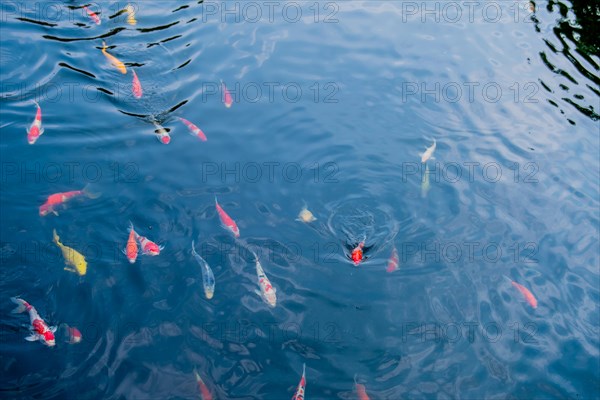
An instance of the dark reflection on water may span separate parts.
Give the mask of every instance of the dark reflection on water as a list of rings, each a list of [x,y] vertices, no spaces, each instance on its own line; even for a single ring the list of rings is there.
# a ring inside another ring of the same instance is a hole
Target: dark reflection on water
[[[123,1],[88,4],[103,22],[97,26],[78,2],[2,2],[0,33],[0,313],[3,398],[198,398],[195,368],[216,399],[291,399],[306,362],[308,399],[356,399],[355,378],[373,399],[426,398],[599,398],[599,244],[598,3],[542,2],[297,2],[284,8],[267,2],[134,2],[135,24]],[[25,341],[27,316],[10,314],[16,294],[31,302],[50,325],[76,326],[84,337],[80,344],[66,344],[62,338],[53,349]],[[134,265],[123,256],[130,220],[142,235],[164,246],[159,257],[140,256]],[[102,197],[73,200],[57,215],[39,216],[38,207],[53,193],[79,190],[88,185]],[[62,254],[52,241],[52,229],[88,260],[88,273],[81,277],[64,270]],[[200,268],[189,252],[192,240],[215,274],[215,298],[205,299]],[[258,294],[254,252],[277,293],[277,306],[271,309]],[[45,132],[33,146],[25,138],[36,112],[33,100],[41,105]],[[214,195],[242,231],[238,240],[220,226]],[[366,261],[356,268],[348,259],[348,251],[364,238]],[[178,117],[192,121],[207,135],[206,143],[193,136]],[[128,69],[124,75],[101,52],[102,42]],[[539,303],[533,310],[512,280],[532,291]],[[399,250],[399,270],[385,272],[392,248]],[[421,164],[421,154],[436,139],[435,158]],[[142,99],[132,95],[134,69],[143,87]],[[296,219],[304,206],[317,218],[308,224]],[[167,146],[156,141],[156,133],[165,130],[172,139]],[[223,84],[232,92],[232,106],[223,105]],[[258,6],[263,16],[243,12]]]

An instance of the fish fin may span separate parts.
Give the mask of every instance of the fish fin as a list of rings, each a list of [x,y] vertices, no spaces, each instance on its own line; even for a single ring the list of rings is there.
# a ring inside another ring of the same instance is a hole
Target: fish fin
[[[59,216],[59,214],[56,210],[52,210],[52,212],[55,216]]]
[[[17,307],[11,311],[13,312],[11,313],[21,313],[25,311],[26,309],[25,301],[16,297],[11,297],[11,301],[16,304],[17,304]]]
[[[300,218],[296,218],[295,221],[303,222]]]
[[[262,293],[257,289],[255,289],[254,292],[255,293],[262,299],[263,297]]]
[[[277,292],[277,289],[276,288],[272,286],[273,291],[276,295]]]
[[[435,160],[435,157],[434,156],[430,156],[429,160],[430,159],[431,160]]]
[[[40,128],[39,135],[41,136],[45,131],[45,129],[44,128]]]
[[[32,334],[26,337],[25,336],[25,340],[30,341],[30,342],[37,341],[39,340],[39,336],[36,334]]]
[[[89,189],[90,184],[89,183],[85,185],[85,186],[82,190],[82,191],[85,195],[91,199],[95,199],[101,196],[103,194],[100,192],[91,192]]]
[[[53,333],[55,333],[57,330],[57,326],[51,326],[53,327],[49,327],[49,330]]]
[[[68,267],[65,267],[64,270],[74,273],[78,273],[76,269]]]

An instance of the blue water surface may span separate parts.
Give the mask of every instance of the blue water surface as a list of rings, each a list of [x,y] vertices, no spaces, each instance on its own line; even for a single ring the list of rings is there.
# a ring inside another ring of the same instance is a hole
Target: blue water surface
[[[320,1],[279,2],[131,1],[137,24],[129,24],[124,2],[36,1],[1,2],[0,92],[1,222],[0,315],[1,397],[25,399],[192,399],[200,396],[193,371],[196,367],[215,399],[290,399],[306,362],[306,399],[356,399],[355,382],[364,385],[370,399],[579,399],[600,397],[599,190],[600,179],[598,5],[550,1],[532,3],[522,1],[480,2]],[[26,341],[28,317],[11,313],[10,297],[19,295],[32,304],[50,325],[60,325],[55,348]],[[127,242],[129,221],[144,235],[165,247],[158,257],[141,256],[131,265],[121,251]],[[89,269],[83,277],[65,270],[61,251],[51,242],[54,228],[64,243],[85,254]],[[50,194],[85,188],[101,197],[73,199],[55,215],[39,216],[39,208]],[[203,295],[201,268],[190,253],[192,239],[214,272],[217,287],[211,301]],[[273,309],[258,296],[254,251],[278,295]],[[33,146],[27,143],[26,132],[35,117],[34,99],[40,104],[45,132]],[[215,197],[241,229],[239,240],[222,228],[214,205]],[[65,343],[64,324],[77,327],[84,337],[79,344]],[[364,240],[366,261],[355,267],[347,255]],[[178,117],[192,121],[207,135],[206,143],[191,135]],[[128,72],[122,75],[100,51],[105,40],[108,53],[125,63]],[[154,122],[168,130],[172,140],[167,146],[156,140]],[[534,309],[510,280],[529,288],[539,304]],[[133,70],[144,88],[140,100],[131,95]],[[394,246],[399,254],[399,270],[385,272]],[[305,205],[317,219],[309,224],[295,220]],[[421,153],[436,140],[435,158],[421,164]],[[230,109],[223,104],[224,84],[233,97]],[[82,7],[86,6],[101,18],[98,26]]]

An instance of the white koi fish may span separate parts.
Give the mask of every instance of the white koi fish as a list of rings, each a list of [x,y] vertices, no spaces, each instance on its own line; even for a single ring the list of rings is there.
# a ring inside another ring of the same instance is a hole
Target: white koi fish
[[[426,150],[421,156],[421,162],[424,163],[430,159],[434,159],[433,154],[436,148],[436,141],[437,140],[433,139],[433,145],[428,148],[426,148]]]
[[[192,254],[199,264],[200,264],[202,271],[203,286],[206,298],[211,299],[214,294],[215,284],[215,280],[213,272],[208,264],[195,250],[194,240],[192,243]]]

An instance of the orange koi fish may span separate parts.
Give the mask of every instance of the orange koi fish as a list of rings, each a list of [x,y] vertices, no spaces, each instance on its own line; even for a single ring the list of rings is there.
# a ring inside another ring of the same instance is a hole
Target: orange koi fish
[[[36,116],[28,131],[26,128],[27,134],[27,139],[29,144],[34,144],[40,136],[44,133],[44,129],[42,127],[42,114],[41,109],[38,103],[34,101],[34,102],[37,107]]]
[[[139,249],[136,240],[137,235],[135,231],[132,223],[130,221],[129,233],[129,237],[125,248],[123,252],[131,264],[135,263],[139,252]]]
[[[241,235],[238,227],[234,220],[227,214],[219,204],[215,195],[215,204],[217,212],[218,212],[221,223],[224,229],[228,230],[233,233],[234,237],[237,238]]]
[[[198,137],[199,139],[203,141],[207,141],[207,138],[201,129],[191,122],[183,118],[179,117],[178,118],[182,123],[186,125],[186,126],[189,130],[191,135]]]
[[[103,40],[103,46],[102,51],[103,53],[113,66],[115,66],[122,74],[126,74],[127,72],[126,68],[123,62],[122,62],[117,58],[106,51],[107,47],[105,42]]]
[[[194,367],[194,373],[201,395],[201,399],[204,400],[212,400],[213,398],[208,388],[204,382],[201,378],[196,369]]]
[[[356,266],[358,266],[363,259],[363,249],[365,244],[363,240],[352,250],[351,254],[351,258],[355,265]]]
[[[83,6],[89,17],[98,25],[102,24],[101,23],[101,21],[98,15],[92,11],[86,6]]]
[[[232,106],[233,102],[232,96],[231,95],[224,82],[222,81],[221,80],[223,95],[223,102],[226,107],[229,108]]]
[[[365,385],[359,384],[356,379],[356,374],[354,377],[355,386],[359,400],[370,400],[370,399],[366,391],[366,389]]]
[[[137,76],[136,72],[132,69],[133,74],[132,89],[133,96],[138,99],[141,98],[143,93],[141,84]]]
[[[537,300],[535,297],[531,292],[531,291],[522,285],[512,280],[506,276],[503,276],[508,280],[509,280],[514,287],[519,290],[519,291],[523,296],[527,302],[532,308],[536,309],[538,304]]]
[[[101,193],[93,193],[89,192],[86,185],[85,189],[60,193],[56,193],[49,196],[44,204],[39,207],[39,215],[43,217],[49,213],[53,213],[57,216],[59,215],[56,210],[56,206],[63,205],[67,202],[73,198],[81,196],[86,196],[92,199],[99,197]]]
[[[389,273],[393,272],[399,268],[399,256],[396,247],[394,247],[391,254],[390,258],[388,260],[388,265],[386,271]]]

